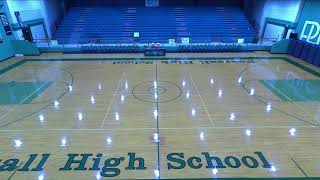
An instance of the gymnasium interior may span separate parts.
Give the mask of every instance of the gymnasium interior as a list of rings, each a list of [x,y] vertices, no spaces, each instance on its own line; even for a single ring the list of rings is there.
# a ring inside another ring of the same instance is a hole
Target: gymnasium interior
[[[253,179],[259,180],[284,179],[320,179],[320,10],[320,1],[316,0],[21,0],[0,0],[0,179],[17,180],[65,180],[139,179],[143,180],[160,179],[166,180]]]

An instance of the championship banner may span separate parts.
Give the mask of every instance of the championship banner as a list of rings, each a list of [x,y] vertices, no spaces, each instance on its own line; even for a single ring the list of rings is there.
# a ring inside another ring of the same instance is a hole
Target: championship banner
[[[0,13],[0,18],[3,25],[4,29],[6,33],[6,35],[12,35],[12,31],[10,25],[10,24],[5,13]]]

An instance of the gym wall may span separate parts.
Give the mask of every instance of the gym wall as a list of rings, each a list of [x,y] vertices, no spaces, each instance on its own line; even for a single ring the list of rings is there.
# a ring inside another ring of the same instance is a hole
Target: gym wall
[[[314,31],[309,34],[314,37],[310,39],[310,42],[312,42],[315,44],[320,44],[316,42],[319,41],[320,37],[320,10],[319,12],[320,6],[320,1],[314,0],[305,0],[305,1],[302,8],[299,21],[297,28],[297,32],[298,32],[300,39],[303,32],[302,32],[304,27],[306,23],[306,21],[310,21],[314,24],[310,24],[306,25],[306,28],[304,34],[308,36],[310,31],[313,26],[313,30]],[[302,40],[306,40],[304,37]]]
[[[0,61],[4,60],[13,56],[14,54],[14,52],[10,41],[14,39],[13,35],[6,35],[6,33],[3,26],[2,22],[0,22],[0,32],[2,39],[2,41],[4,42],[0,43]],[[8,14],[7,14],[5,9],[6,9],[4,0],[0,0],[0,5],[2,5],[2,7],[0,9],[0,13],[6,13],[6,14],[9,19]]]
[[[303,0],[284,0],[286,1],[280,0],[244,0],[244,8],[245,12],[252,24],[254,24],[259,33],[259,35],[261,35],[265,21],[265,18],[268,17],[284,20],[295,22],[297,20],[300,8]],[[268,25],[268,26],[265,33],[265,38],[276,38],[280,35],[282,35],[283,29],[283,27],[280,27],[272,25]]]

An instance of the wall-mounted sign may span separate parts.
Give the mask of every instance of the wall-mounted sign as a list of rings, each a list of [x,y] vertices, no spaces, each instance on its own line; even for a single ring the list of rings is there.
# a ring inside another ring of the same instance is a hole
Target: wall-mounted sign
[[[175,39],[169,39],[169,45],[175,45],[176,44]]]
[[[181,43],[185,45],[188,45],[190,43],[190,39],[186,37],[182,38],[181,39]]]
[[[6,35],[12,35],[12,31],[10,25],[10,24],[5,13],[0,13],[0,18],[3,25],[4,29],[6,33]]]
[[[239,44],[241,44],[245,43],[245,39],[243,38],[239,38],[238,41]]]
[[[51,40],[51,46],[58,47],[58,41],[56,40]]]
[[[139,38],[140,37],[140,33],[138,32],[134,32],[134,38]]]
[[[315,21],[312,21],[306,20],[303,29],[301,33],[300,40],[306,40],[307,42],[319,45],[320,43],[320,23]]]

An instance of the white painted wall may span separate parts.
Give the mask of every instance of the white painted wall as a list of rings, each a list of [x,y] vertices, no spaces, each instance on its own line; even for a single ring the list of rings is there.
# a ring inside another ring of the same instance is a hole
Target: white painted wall
[[[264,9],[261,18],[260,23],[260,27],[263,27],[265,20],[266,17],[269,17],[284,20],[295,22],[298,14],[301,3],[301,0],[267,0],[264,6]],[[284,28],[273,25],[268,25],[265,34],[265,38],[276,38],[280,35],[281,37]]]
[[[245,12],[248,17],[254,24],[259,31],[259,35],[261,35],[265,21],[265,18],[268,17],[285,20],[295,22],[297,18],[299,11],[301,5],[303,0],[244,0],[244,8]],[[267,30],[266,28],[265,38],[276,38],[281,34],[282,36],[283,28],[276,26],[272,25],[268,25]]]
[[[44,18],[45,20],[45,24],[48,30],[48,25],[46,19],[46,14],[42,4],[43,4],[41,0],[7,0],[7,5],[10,13],[10,17],[13,23],[17,23],[16,16],[15,18],[14,12],[19,11],[23,21],[31,20],[40,18]],[[44,30],[41,26],[37,27],[32,27],[32,31],[34,39],[45,39],[45,35]],[[22,34],[19,30],[19,32],[15,33],[16,38],[21,39],[22,39]]]
[[[7,4],[13,21],[15,23],[17,22],[14,13],[16,11],[25,11],[27,12],[23,14],[26,15],[25,19],[30,19],[35,18],[33,19],[40,18],[44,18],[42,17],[41,8],[41,1],[37,0],[7,0]]]

